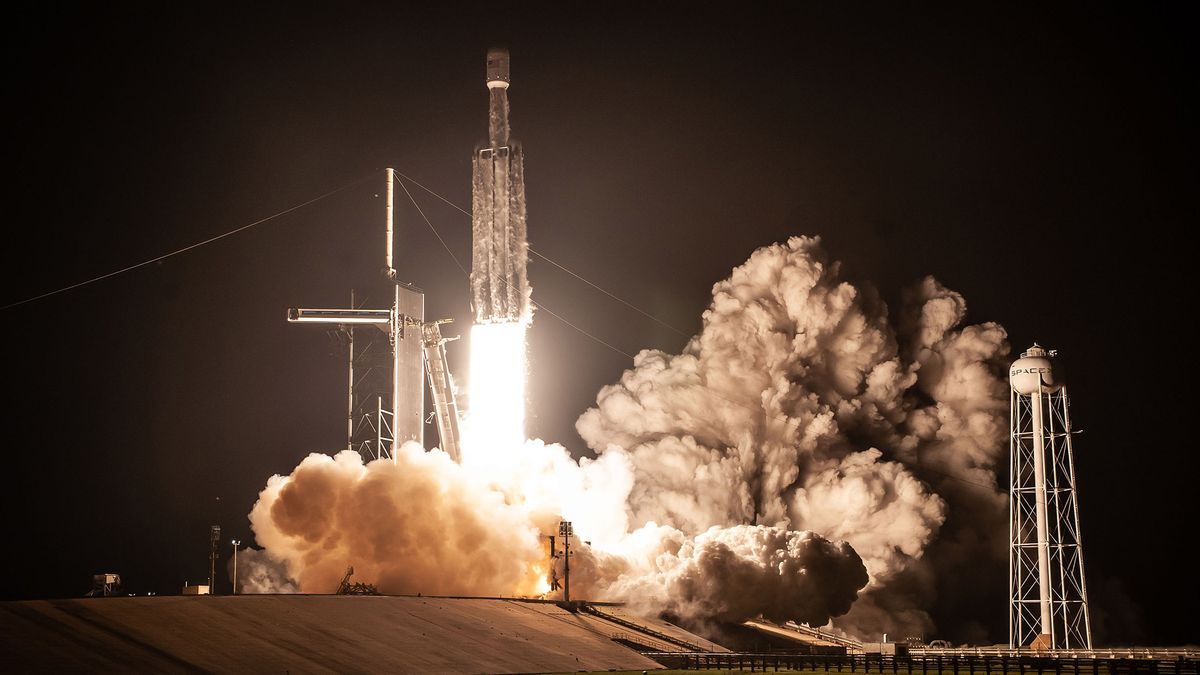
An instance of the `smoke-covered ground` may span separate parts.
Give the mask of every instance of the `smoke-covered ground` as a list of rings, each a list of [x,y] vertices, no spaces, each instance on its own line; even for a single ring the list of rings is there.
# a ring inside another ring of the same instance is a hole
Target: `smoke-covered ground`
[[[563,518],[575,523],[572,596],[625,601],[648,612],[667,612],[688,622],[737,621],[753,617],[834,625],[859,636],[931,634],[930,607],[949,598],[969,599],[974,580],[1004,567],[1005,502],[994,477],[1006,433],[1007,391],[1002,375],[1008,349],[1004,329],[995,323],[961,326],[967,309],[962,297],[929,277],[904,293],[901,308],[892,316],[874,288],[847,283],[814,238],[798,237],[760,249],[715,287],[701,330],[678,355],[645,349],[616,384],[604,387],[576,427],[597,458],[574,460],[564,447],[533,440],[511,447],[472,447],[461,466],[442,453],[407,445],[393,462],[362,463],[358,454],[310,455],[287,477],[272,477],[249,516],[262,553],[241,554],[243,591],[332,592],[348,566],[385,593],[536,595],[548,593],[546,538]]]

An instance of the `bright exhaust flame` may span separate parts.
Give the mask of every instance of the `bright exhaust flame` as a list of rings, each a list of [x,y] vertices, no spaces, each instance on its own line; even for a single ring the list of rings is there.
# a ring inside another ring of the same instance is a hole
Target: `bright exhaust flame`
[[[545,568],[539,566],[532,569],[532,573],[534,578],[532,595],[536,597],[544,597],[549,595],[553,590],[547,578],[548,572]]]
[[[463,464],[474,470],[487,469],[515,456],[525,441],[525,344],[526,324],[522,322],[475,324],[471,331],[469,375],[469,412],[465,422]]]

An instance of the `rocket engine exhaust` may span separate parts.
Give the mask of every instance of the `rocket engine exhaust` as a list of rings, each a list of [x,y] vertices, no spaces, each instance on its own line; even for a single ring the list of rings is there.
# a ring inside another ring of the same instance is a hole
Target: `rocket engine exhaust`
[[[506,49],[491,49],[487,55],[486,79],[490,98],[488,143],[477,147],[473,159],[473,193],[472,198],[473,252],[471,284],[475,325],[471,332],[470,387],[470,409],[465,425],[464,460],[476,464],[509,460],[524,442],[525,330],[531,319],[530,289],[526,272],[528,254],[523,158],[520,145],[510,139],[508,116],[509,56]]]

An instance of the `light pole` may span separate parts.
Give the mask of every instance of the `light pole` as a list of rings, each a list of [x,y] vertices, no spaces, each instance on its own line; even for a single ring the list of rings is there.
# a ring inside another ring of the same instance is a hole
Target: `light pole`
[[[233,546],[233,571],[232,576],[233,590],[233,594],[238,594],[237,583],[237,552],[241,542],[235,539],[230,541]]]
[[[208,581],[208,593],[215,596],[215,566],[218,555],[219,540],[221,535],[221,529],[219,525],[213,525],[210,529],[210,554],[209,559],[210,565]]]
[[[562,537],[564,550],[563,554],[564,558],[564,603],[570,604],[570,587],[569,583],[570,575],[570,539],[573,534],[573,529],[571,521],[560,521],[559,534]]]

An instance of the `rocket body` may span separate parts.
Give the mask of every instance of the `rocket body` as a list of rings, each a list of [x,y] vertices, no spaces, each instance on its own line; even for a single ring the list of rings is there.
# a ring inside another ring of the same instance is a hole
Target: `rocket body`
[[[473,231],[473,250],[471,280],[474,321],[479,324],[516,322],[528,323],[531,318],[530,290],[526,272],[528,257],[525,193],[523,175],[523,156],[520,145],[511,139],[508,118],[509,57],[506,50],[493,49],[488,52],[487,81],[489,92],[489,141],[476,149],[473,161],[472,217]]]

